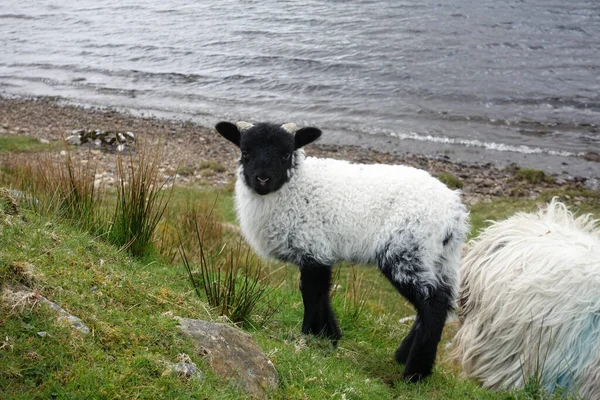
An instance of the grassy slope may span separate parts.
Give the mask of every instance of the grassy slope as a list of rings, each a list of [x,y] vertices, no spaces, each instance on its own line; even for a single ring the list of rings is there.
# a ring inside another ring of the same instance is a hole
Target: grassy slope
[[[92,334],[84,337],[58,321],[46,306],[0,307],[0,398],[240,398],[241,394],[234,388],[212,374],[205,361],[194,352],[193,344],[176,330],[176,321],[168,313],[180,316],[213,320],[217,318],[192,291],[183,267],[169,265],[156,257],[137,260],[66,223],[48,220],[22,209],[25,219],[0,217],[0,285],[17,288],[24,283],[79,317],[92,329]],[[256,312],[263,313],[271,307],[278,307],[273,319],[265,326],[248,330],[274,362],[280,377],[280,385],[273,398],[306,399],[335,398],[482,399],[534,398],[535,388],[517,393],[489,393],[471,382],[458,379],[459,368],[445,359],[447,346],[456,326],[448,325],[440,346],[440,360],[432,377],[421,384],[407,384],[401,380],[402,368],[393,361],[393,352],[410,327],[410,323],[399,324],[399,318],[413,314],[413,310],[375,269],[341,266],[336,276],[337,290],[332,299],[345,336],[335,350],[326,341],[305,337],[299,333],[302,316],[302,300],[298,289],[298,269],[271,262],[265,267],[272,272],[270,282],[279,284]],[[506,198],[472,207],[473,234],[486,226],[486,220],[504,218],[519,210],[531,211],[554,195],[569,196],[569,201],[579,203],[575,210],[600,214],[600,194],[596,192],[549,192],[534,200]],[[209,188],[202,190],[180,188],[174,192],[167,219],[184,211],[190,203],[199,203],[227,223],[235,223],[230,192]],[[185,381],[165,373],[168,363],[176,362],[179,353],[187,353],[207,375],[206,381]],[[0,151],[13,145],[19,150],[30,149],[29,144],[10,139],[5,143],[0,140]],[[240,238],[234,230],[227,230],[221,240],[234,241]],[[22,270],[29,263],[34,266],[34,280],[23,275]],[[166,237],[173,237],[178,233],[171,227],[165,227]],[[364,299],[364,311],[356,316],[359,301]],[[49,333],[44,338],[37,335],[41,331]],[[353,297],[353,285],[358,295]]]
[[[14,267],[29,262],[35,266],[34,287],[42,294],[83,319],[94,332],[85,338],[55,320],[52,313],[44,306],[14,310],[2,309],[0,320],[0,336],[4,343],[0,353],[0,397],[11,398],[201,398],[240,398],[235,389],[213,376],[203,360],[194,353],[192,344],[177,332],[175,321],[164,312],[194,318],[215,319],[192,292],[183,268],[170,266],[150,258],[144,261],[135,260],[98,240],[67,225],[45,220],[30,213],[25,213],[26,221],[2,224],[0,239],[0,280],[14,285],[19,278]],[[364,312],[356,319],[352,318],[353,307],[349,304],[350,268],[341,268],[337,282],[341,288],[332,299],[345,335],[338,349],[333,349],[326,341],[303,337],[299,332],[302,315],[302,302],[297,286],[298,274],[295,268],[283,268],[276,280],[285,280],[272,294],[269,302],[280,306],[272,321],[261,329],[249,330],[275,364],[280,376],[280,387],[273,398],[397,398],[414,399],[531,398],[528,393],[490,393],[469,382],[457,378],[457,367],[447,362],[438,363],[434,376],[424,383],[413,385],[404,383],[401,378],[401,368],[392,361],[393,352],[410,326],[398,323],[399,318],[412,314],[411,308],[374,269],[357,269],[356,273],[363,274],[362,292],[369,289]],[[477,230],[485,219],[511,214],[517,209],[532,209],[536,202],[506,199],[472,208],[472,216]],[[186,381],[164,374],[167,362],[176,362],[178,353],[187,353],[208,376],[205,382]],[[173,198],[176,203],[192,197],[210,201],[218,194],[217,209],[231,222],[231,195],[226,192],[182,190]],[[581,207],[598,213],[598,194],[591,194]],[[442,359],[453,329],[450,325],[441,344]],[[48,331],[47,337],[38,337],[37,331]]]

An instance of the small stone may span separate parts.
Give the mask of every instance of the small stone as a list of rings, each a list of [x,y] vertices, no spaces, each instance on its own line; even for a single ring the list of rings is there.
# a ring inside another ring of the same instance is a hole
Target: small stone
[[[37,335],[41,337],[43,337],[47,336],[47,332],[43,331],[39,331],[38,333],[37,331]]]
[[[185,378],[189,379],[191,378],[200,379],[204,379],[205,375],[197,368],[195,364],[189,363],[180,362],[173,365],[171,369],[172,373],[175,374],[181,378]]]
[[[117,151],[119,152],[123,152],[125,149],[125,145],[123,144],[119,144],[117,147]]]
[[[400,318],[399,323],[402,323],[400,324],[411,322],[416,320],[416,315],[413,315],[411,316]]]
[[[42,144],[50,144],[50,141],[48,139],[40,138],[39,141]]]
[[[128,130],[125,134],[129,139],[133,141],[134,139],[135,141],[135,137],[134,133],[133,133],[129,131]]]
[[[82,139],[80,135],[71,135],[66,138],[67,143],[73,145],[81,145],[82,141]]]
[[[587,152],[582,156],[585,160],[593,162],[600,162],[600,153],[589,151],[591,152]]]

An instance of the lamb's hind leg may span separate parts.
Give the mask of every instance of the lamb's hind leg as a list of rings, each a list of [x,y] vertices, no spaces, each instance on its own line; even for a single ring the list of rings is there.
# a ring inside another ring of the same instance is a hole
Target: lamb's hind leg
[[[430,375],[435,361],[438,343],[440,342],[446,319],[452,303],[451,299],[450,290],[441,287],[436,289],[427,298],[422,301],[418,310],[418,317],[415,323],[415,336],[406,361],[404,376],[408,379],[414,382]]]
[[[406,364],[404,375],[408,380],[415,381],[423,379],[431,374],[437,351],[437,346],[440,340],[446,317],[451,308],[452,300],[451,290],[446,289],[444,285],[431,280],[426,268],[422,265],[418,249],[394,251],[388,247],[379,259],[379,266],[382,272],[405,298],[414,306],[417,312],[417,317],[411,330],[394,354],[397,362]]]
[[[330,339],[335,346],[341,337],[341,333],[330,303],[329,292],[331,284],[331,266],[322,264],[309,257],[304,257],[300,264],[300,270],[301,274],[300,287],[302,294],[304,306],[304,318],[302,328],[303,334],[324,335]]]

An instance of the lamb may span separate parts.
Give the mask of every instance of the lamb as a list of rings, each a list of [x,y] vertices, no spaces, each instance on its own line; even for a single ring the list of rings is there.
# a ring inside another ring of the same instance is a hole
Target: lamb
[[[481,382],[485,387],[493,389],[515,389],[524,387],[529,379],[538,379],[545,391],[577,392],[582,399],[600,399],[600,229],[589,215],[575,218],[562,203],[554,200],[545,209],[533,214],[520,213],[506,220],[494,223],[473,242],[463,261],[459,317],[462,324],[455,337],[455,355],[461,363],[465,375]]]
[[[343,260],[358,263],[375,264],[393,285],[417,310],[416,321],[396,352],[395,359],[405,366],[404,376],[411,381],[418,381],[431,374],[446,317],[454,306],[458,289],[461,248],[468,228],[468,215],[457,191],[453,191],[424,171],[404,166],[352,164],[344,161],[306,157],[302,147],[318,139],[322,131],[313,127],[298,128],[293,124],[278,125],[220,122],[215,126],[218,133],[241,149],[235,193],[235,206],[243,236],[260,256],[297,264],[301,272],[300,285],[304,307],[303,334],[326,335],[335,346],[342,336],[329,300],[332,265]]]

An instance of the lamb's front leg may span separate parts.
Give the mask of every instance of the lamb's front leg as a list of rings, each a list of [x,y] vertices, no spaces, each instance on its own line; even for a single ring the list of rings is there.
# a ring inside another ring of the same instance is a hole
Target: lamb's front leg
[[[332,340],[334,347],[341,337],[341,332],[331,307],[329,295],[331,284],[331,266],[322,264],[309,257],[304,257],[300,264],[300,270],[301,274],[300,287],[302,294],[304,306],[304,318],[302,328],[303,334],[324,335]]]

